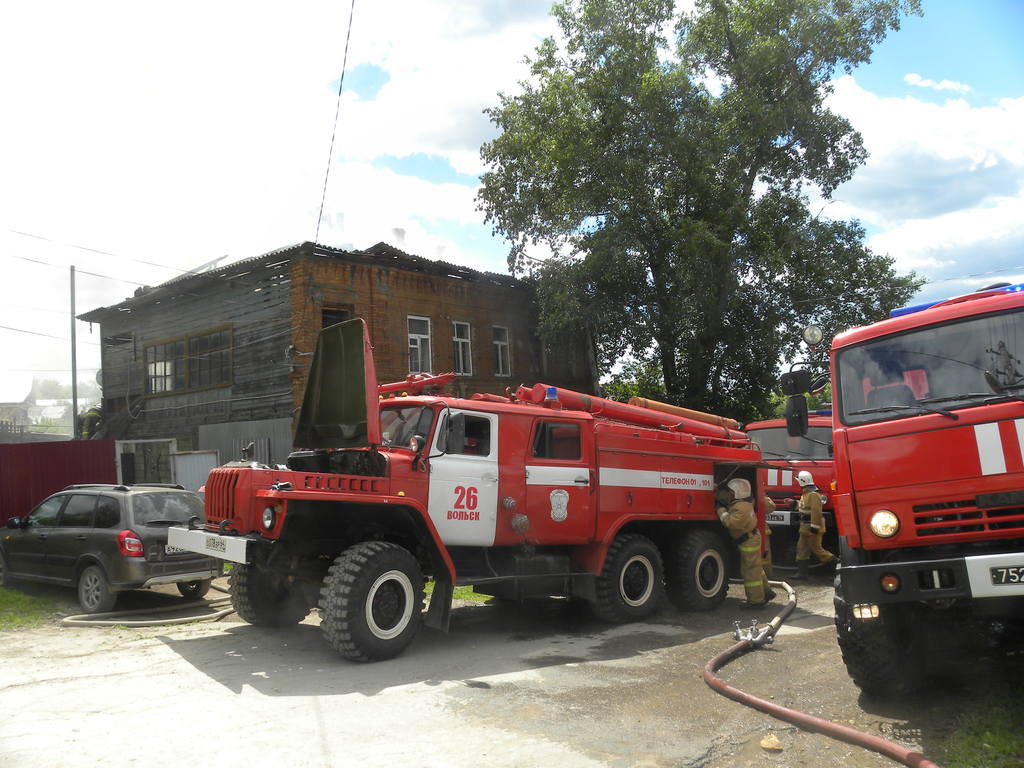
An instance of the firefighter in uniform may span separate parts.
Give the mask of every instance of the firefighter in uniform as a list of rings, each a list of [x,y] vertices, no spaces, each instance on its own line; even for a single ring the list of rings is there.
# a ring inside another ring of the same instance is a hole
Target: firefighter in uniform
[[[776,511],[776,506],[773,500],[766,494],[763,498],[766,524],[765,529],[763,567],[767,578],[771,580],[772,576],[773,566],[771,548],[771,528],[767,523],[769,516]]]
[[[717,506],[716,511],[720,519],[736,543],[740,552],[741,573],[748,607],[761,607],[774,597],[775,593],[768,588],[761,553],[761,538],[754,509],[749,480],[741,478],[732,478],[716,496]]]
[[[798,503],[797,510],[800,515],[799,536],[796,553],[797,575],[793,578],[805,580],[809,578],[809,560],[813,553],[823,565],[835,561],[835,555],[822,548],[822,540],[825,530],[825,524],[822,512],[822,500],[810,472],[804,470],[797,474],[797,482],[802,488],[802,494]]]

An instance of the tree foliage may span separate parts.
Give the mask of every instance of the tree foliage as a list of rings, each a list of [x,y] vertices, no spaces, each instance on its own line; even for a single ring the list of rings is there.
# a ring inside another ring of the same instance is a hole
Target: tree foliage
[[[834,74],[867,61],[873,48],[906,12],[919,12],[919,0],[698,0],[694,13],[677,17],[671,0],[568,0],[553,7],[562,35],[542,41],[531,61],[531,77],[487,113],[501,133],[480,150],[488,170],[478,200],[488,219],[511,243],[510,268],[536,278],[544,337],[582,328],[593,336],[602,372],[626,352],[659,366],[668,401],[749,418],[767,411],[779,361],[797,352],[798,326],[814,320],[830,332],[877,319],[909,298],[921,283],[915,276],[896,276],[892,260],[868,250],[859,223],[829,220],[811,212],[809,197],[813,191],[827,198],[867,157],[860,135],[825,104]],[[556,254],[536,268],[526,252],[537,245]]]

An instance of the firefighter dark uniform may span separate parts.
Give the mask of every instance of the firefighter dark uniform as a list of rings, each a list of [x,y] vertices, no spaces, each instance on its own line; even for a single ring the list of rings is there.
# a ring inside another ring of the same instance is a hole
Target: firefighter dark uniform
[[[746,599],[749,606],[760,606],[769,601],[775,594],[768,589],[761,554],[761,536],[757,526],[757,521],[752,500],[749,481],[741,478],[733,478],[727,485],[734,499],[726,506],[721,504],[726,500],[722,495],[715,495],[719,505],[716,510],[720,520],[727,529],[738,547],[740,554],[740,565]]]
[[[835,561],[835,556],[822,547],[822,540],[825,530],[825,523],[822,512],[822,502],[810,472],[802,471],[797,474],[797,481],[802,487],[802,494],[796,508],[800,516],[799,538],[797,543],[796,560],[798,572],[795,578],[808,579],[809,560],[812,554],[823,564]]]

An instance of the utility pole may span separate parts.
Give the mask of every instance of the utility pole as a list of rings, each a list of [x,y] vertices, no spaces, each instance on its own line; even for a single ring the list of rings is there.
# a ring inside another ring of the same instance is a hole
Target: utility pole
[[[75,268],[72,264],[70,268],[70,290],[71,332],[70,336],[71,342],[72,401],[72,426],[74,439],[80,439],[80,431],[78,421],[77,369],[76,342],[75,282]]]

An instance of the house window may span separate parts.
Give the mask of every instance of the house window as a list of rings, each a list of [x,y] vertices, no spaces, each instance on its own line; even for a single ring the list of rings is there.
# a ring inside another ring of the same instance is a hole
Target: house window
[[[350,308],[325,308],[321,310],[321,329],[326,328],[336,324],[350,320],[352,316],[352,312]]]
[[[231,380],[231,329],[223,329],[209,333],[188,338],[189,357],[188,364],[188,387],[193,388],[215,386],[229,384]]]
[[[185,357],[185,343],[183,339],[148,346],[145,350],[146,368],[147,373],[146,386],[147,393],[164,393],[186,388],[185,379],[186,362]]]
[[[460,375],[472,376],[471,333],[470,324],[462,322],[453,322],[454,372]]]
[[[493,326],[492,333],[495,361],[495,376],[511,376],[511,371],[509,341],[509,332],[507,327]]]
[[[146,375],[146,393],[157,394],[231,384],[231,361],[232,331],[227,328],[151,345],[145,347]]]
[[[430,372],[431,368],[430,339],[430,319],[421,317],[408,316],[409,362],[409,373]]]

